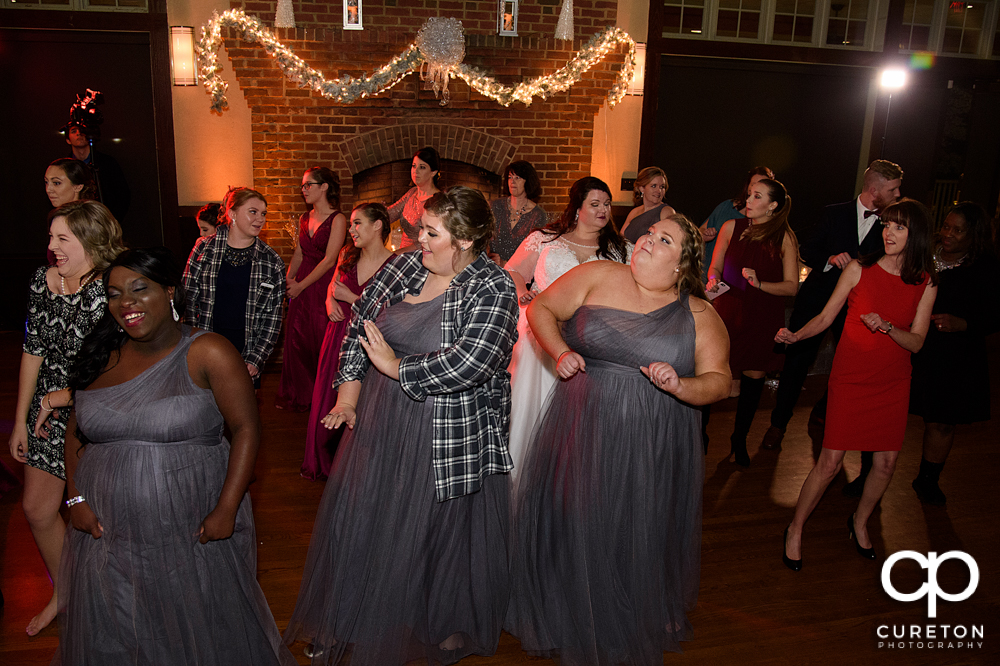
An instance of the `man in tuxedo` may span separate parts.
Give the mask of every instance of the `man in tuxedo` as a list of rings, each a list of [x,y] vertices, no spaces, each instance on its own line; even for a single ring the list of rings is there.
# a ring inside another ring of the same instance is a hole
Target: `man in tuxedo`
[[[71,149],[72,156],[88,165],[93,171],[98,188],[98,199],[106,205],[119,223],[123,223],[131,202],[131,192],[123,171],[118,162],[111,156],[92,149],[90,139],[78,124],[69,123],[65,129],[66,141]]]
[[[814,237],[802,247],[802,259],[812,270],[797,294],[789,325],[792,331],[798,330],[821,312],[832,294],[843,270],[854,258],[877,251],[882,245],[882,226],[878,222],[878,212],[899,198],[903,171],[897,164],[884,160],[876,160],[865,170],[862,193],[854,200],[826,207],[823,222]],[[816,358],[824,336],[819,335],[788,346],[776,397],[776,405],[771,414],[771,425],[765,435],[761,446],[765,449],[775,449],[779,447],[810,367]],[[846,304],[831,326],[836,344],[842,334],[847,308]],[[826,398],[825,394],[813,411],[809,421],[822,423],[825,418]]]

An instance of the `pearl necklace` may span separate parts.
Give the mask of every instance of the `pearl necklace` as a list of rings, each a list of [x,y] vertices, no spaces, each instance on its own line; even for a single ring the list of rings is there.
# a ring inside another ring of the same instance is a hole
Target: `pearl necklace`
[[[80,292],[84,286],[90,282],[92,276],[88,274],[81,278],[80,283],[77,290],[72,294],[76,294]],[[66,284],[64,276],[60,275],[60,295],[67,295]]]
[[[600,247],[599,245],[587,245],[579,243],[574,242],[570,240],[564,235],[561,238],[567,243],[575,246],[590,249],[596,249]]]

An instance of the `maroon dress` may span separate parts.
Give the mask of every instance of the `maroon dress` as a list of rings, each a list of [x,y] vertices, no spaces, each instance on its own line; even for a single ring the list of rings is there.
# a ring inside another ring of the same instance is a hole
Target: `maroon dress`
[[[320,353],[315,384],[313,389],[304,456],[300,472],[303,477],[312,480],[324,480],[328,477],[334,454],[345,427],[329,431],[319,422],[336,405],[337,391],[333,386],[339,367],[339,353],[351,319],[351,304],[336,301],[346,318],[339,322],[328,321]],[[340,279],[354,294],[360,294],[371,280],[371,276],[362,286],[358,284],[357,265],[343,271]]]
[[[877,264],[862,269],[861,279],[848,296],[846,321],[836,352],[828,384],[829,393],[823,447],[833,450],[874,451],[900,451],[906,430],[911,379],[911,353],[901,347],[886,334],[870,331],[861,320],[862,315],[874,312],[901,330],[909,331],[928,281],[927,277],[918,285],[905,284],[899,276],[891,275]]]
[[[285,325],[285,334],[283,350],[283,365],[276,406],[290,411],[305,412],[309,409],[323,339],[328,321],[325,304],[328,287],[335,271],[332,267],[328,272],[303,290],[297,298],[290,299]],[[299,245],[302,253],[302,261],[294,279],[298,281],[304,280],[325,257],[333,221],[340,211],[336,209],[319,227],[311,238],[308,232],[309,213],[303,214],[300,223]]]
[[[730,367],[735,378],[745,371],[774,371],[782,369],[783,357],[775,352],[774,336],[785,324],[785,297],[768,294],[750,285],[742,275],[742,268],[753,268],[761,282],[783,282],[783,270],[781,253],[781,237],[776,243],[755,241],[740,237],[750,224],[750,219],[737,219],[731,240],[726,252],[722,278],[731,289],[712,301],[728,330],[730,341]]]

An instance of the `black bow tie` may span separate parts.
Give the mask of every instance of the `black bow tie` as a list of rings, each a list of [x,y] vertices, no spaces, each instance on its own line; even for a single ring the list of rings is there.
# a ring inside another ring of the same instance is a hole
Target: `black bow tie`
[[[864,219],[866,219],[871,216],[873,215],[878,216],[880,212],[873,210],[865,210],[863,215]]]

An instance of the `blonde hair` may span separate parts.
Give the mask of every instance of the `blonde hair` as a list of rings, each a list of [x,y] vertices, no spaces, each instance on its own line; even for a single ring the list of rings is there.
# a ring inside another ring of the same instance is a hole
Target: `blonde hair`
[[[643,169],[639,172],[633,188],[633,198],[635,205],[643,204],[642,195],[639,188],[645,186],[658,176],[663,178],[665,191],[669,189],[669,184],[666,174],[663,169],[655,166],[651,166]]]
[[[241,207],[250,200],[255,198],[261,200],[267,207],[267,201],[263,195],[252,189],[245,187],[237,187],[229,190],[223,199],[221,207],[219,211],[219,224],[224,225],[228,225],[231,221],[229,215],[230,211]]]
[[[64,218],[70,231],[80,242],[85,252],[94,265],[94,271],[101,272],[122,252],[126,249],[123,243],[121,227],[108,208],[98,201],[90,200],[78,200],[64,204],[49,213],[49,225],[57,217]]]

